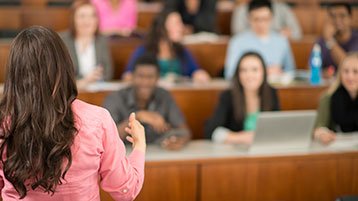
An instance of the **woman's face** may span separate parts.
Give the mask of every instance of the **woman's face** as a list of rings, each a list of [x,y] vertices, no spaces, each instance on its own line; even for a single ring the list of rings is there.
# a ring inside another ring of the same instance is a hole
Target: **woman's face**
[[[342,83],[346,90],[351,93],[356,94],[358,91],[358,58],[349,57],[351,58],[346,58],[346,59],[342,65],[342,76],[341,74]]]
[[[88,4],[80,7],[75,11],[74,18],[74,22],[77,35],[78,36],[94,36],[98,25],[98,21],[97,16],[95,9],[92,5]]]
[[[174,12],[170,14],[169,14],[167,18],[165,23],[165,27],[167,31],[169,39],[174,42],[179,42],[182,40],[184,31],[184,26],[179,13]]]
[[[261,62],[260,59],[255,56],[246,56],[246,57],[242,59],[241,64],[240,64],[238,73],[239,79],[243,87],[244,91],[258,91],[263,82],[264,78],[264,67]]]

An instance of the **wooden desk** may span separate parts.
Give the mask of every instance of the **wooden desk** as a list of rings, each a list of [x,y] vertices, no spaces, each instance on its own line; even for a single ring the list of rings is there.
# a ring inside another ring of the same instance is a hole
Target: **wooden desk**
[[[299,150],[292,152],[288,151],[272,153],[251,154],[230,145],[220,145],[202,140],[192,142],[182,150],[176,152],[163,150],[155,146],[148,146],[146,160],[145,179],[143,188],[136,201],[154,200],[159,201],[215,201],[219,200],[232,201],[274,201],[278,200],[293,201],[332,201],[341,196],[358,194],[358,140],[355,136],[355,146],[349,145],[343,148],[324,147],[318,144],[313,144],[311,148]],[[110,197],[101,196],[102,201],[113,201]],[[109,195],[102,191],[102,195]]]
[[[180,84],[173,86],[163,86],[170,91],[181,110],[185,115],[187,123],[193,134],[193,139],[202,139],[204,130],[203,130],[205,121],[211,116],[216,106],[220,94],[229,87],[229,82],[217,80],[204,86],[189,84]],[[300,110],[317,109],[321,95],[327,89],[327,85],[319,86],[311,86],[308,84],[297,84],[289,86],[276,86],[278,93],[280,104],[282,110]],[[83,100],[89,103],[101,106],[105,97],[114,91],[109,91],[91,92],[87,91],[79,93],[79,99]]]
[[[358,195],[358,141],[357,137],[344,140],[350,143],[354,140],[355,144],[342,148],[324,147],[318,144],[314,144],[308,149],[297,150],[293,152],[286,151],[282,152],[251,154],[233,146],[216,144],[203,140],[192,141],[183,149],[175,152],[164,150],[156,146],[149,145],[147,149],[144,186],[136,201],[215,201],[219,200],[232,201],[274,201],[278,200],[293,201],[332,201],[342,195]],[[114,201],[108,193],[101,191],[101,201]]]

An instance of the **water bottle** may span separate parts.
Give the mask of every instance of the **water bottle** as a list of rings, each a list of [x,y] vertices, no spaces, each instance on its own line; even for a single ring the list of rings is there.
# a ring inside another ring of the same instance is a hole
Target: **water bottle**
[[[322,62],[321,51],[321,47],[316,43],[313,48],[312,54],[310,60],[310,68],[311,72],[310,81],[311,85],[317,85],[321,84],[321,74]]]

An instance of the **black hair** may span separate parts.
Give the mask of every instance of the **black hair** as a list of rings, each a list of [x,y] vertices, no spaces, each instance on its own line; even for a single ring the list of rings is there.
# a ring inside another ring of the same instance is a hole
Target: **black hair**
[[[135,61],[133,69],[134,72],[139,66],[146,65],[150,65],[156,68],[157,71],[160,72],[158,61],[156,55],[148,53],[143,53],[145,54],[140,55]]]
[[[250,2],[248,6],[248,12],[250,13],[252,11],[257,9],[266,7],[270,9],[271,13],[272,11],[272,6],[270,1],[268,0],[254,0],[250,1]]]
[[[349,3],[341,2],[335,2],[330,4],[329,3],[328,10],[329,10],[333,8],[334,7],[345,7],[351,17],[352,13],[352,9],[350,4]]]

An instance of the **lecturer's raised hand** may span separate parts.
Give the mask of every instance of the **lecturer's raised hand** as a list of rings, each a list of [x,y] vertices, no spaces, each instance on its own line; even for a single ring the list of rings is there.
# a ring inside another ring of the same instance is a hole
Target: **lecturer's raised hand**
[[[134,150],[139,150],[145,152],[146,148],[145,132],[144,128],[138,120],[136,119],[135,114],[136,113],[131,113],[129,120],[128,127],[125,128],[125,131],[131,136],[127,136],[126,139],[130,142],[132,143]]]

